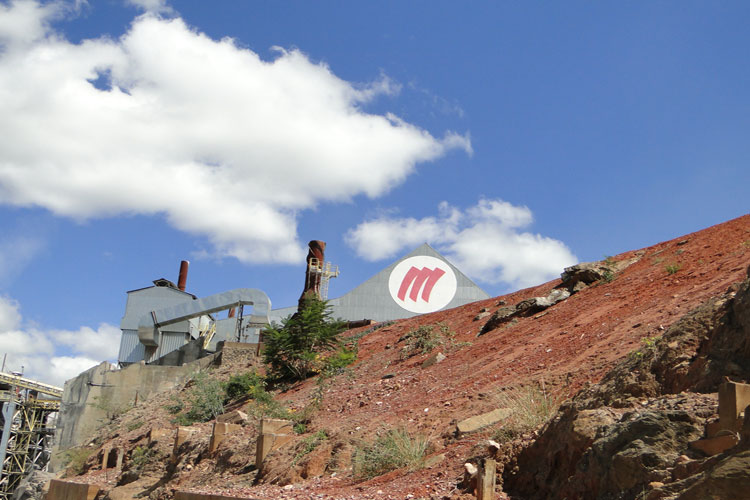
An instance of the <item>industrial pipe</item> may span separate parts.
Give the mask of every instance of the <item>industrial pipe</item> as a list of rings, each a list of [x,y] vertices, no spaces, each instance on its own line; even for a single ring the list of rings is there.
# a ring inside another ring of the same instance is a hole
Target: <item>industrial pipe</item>
[[[178,282],[178,287],[180,291],[185,291],[188,272],[189,262],[188,260],[182,260],[180,266]]]

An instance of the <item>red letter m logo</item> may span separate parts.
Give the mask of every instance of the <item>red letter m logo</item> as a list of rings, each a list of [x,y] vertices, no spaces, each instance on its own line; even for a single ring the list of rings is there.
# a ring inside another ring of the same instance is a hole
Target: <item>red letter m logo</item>
[[[419,294],[420,289],[422,289],[421,297],[425,302],[429,302],[431,292],[436,283],[446,272],[440,268],[430,269],[426,267],[419,269],[412,266],[406,274],[401,284],[397,295],[400,300],[404,301],[410,286],[412,291],[408,294],[412,301],[416,302]]]

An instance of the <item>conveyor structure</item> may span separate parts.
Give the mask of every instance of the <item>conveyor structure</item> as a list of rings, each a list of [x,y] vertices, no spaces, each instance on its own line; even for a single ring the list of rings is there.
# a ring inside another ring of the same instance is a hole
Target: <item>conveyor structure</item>
[[[59,410],[63,389],[19,376],[0,372],[0,403],[2,407],[0,422],[2,433],[0,439],[0,500],[9,500],[24,477],[34,470],[45,470],[50,457],[51,442],[54,434],[56,414]],[[40,395],[48,396],[43,399]]]

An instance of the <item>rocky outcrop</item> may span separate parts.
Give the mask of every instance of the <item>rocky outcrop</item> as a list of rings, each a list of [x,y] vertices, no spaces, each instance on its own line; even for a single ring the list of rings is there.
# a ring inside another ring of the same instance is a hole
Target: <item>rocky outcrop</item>
[[[750,457],[748,440],[720,455],[710,458],[689,447],[689,443],[704,436],[707,422],[717,414],[717,398],[713,394],[726,375],[738,380],[750,380],[750,278],[688,314],[667,330],[661,339],[645,339],[643,345],[604,377],[601,383],[584,389],[562,408],[536,441],[518,456],[517,466],[504,472],[504,488],[511,493],[527,499],[579,499],[744,498],[731,492],[747,491],[750,481],[746,468]]]
[[[534,297],[524,300],[513,306],[504,306],[499,308],[484,325],[479,334],[482,335],[517,317],[527,317],[538,313],[570,297],[570,292],[564,289],[553,289],[545,297]]]
[[[638,261],[640,257],[637,256],[629,259],[614,261],[609,258],[603,261],[581,263],[565,268],[563,273],[561,273],[562,287],[566,288],[571,294],[575,293],[595,283],[602,281],[610,281],[614,279],[616,273],[620,272],[632,264]]]
[[[579,283],[585,286],[590,285],[605,278],[607,274],[613,272],[610,266],[602,262],[588,262],[586,263],[581,263],[565,268],[561,276],[562,284],[571,291],[579,289]]]
[[[690,477],[653,490],[646,496],[647,500],[656,500],[660,499],[669,500],[715,500],[747,498],[750,490],[750,450],[743,449],[735,452],[723,455],[714,460],[709,460],[705,462],[698,473]]]

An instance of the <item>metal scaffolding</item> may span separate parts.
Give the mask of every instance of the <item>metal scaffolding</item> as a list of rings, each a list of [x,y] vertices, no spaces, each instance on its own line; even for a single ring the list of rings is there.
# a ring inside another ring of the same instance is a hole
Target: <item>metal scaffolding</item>
[[[334,265],[327,261],[322,261],[315,257],[311,257],[308,261],[308,268],[306,289],[312,289],[317,291],[321,300],[327,300],[328,294],[329,280],[339,276],[339,271],[338,266]]]
[[[60,399],[39,399],[39,394],[60,398],[62,394],[62,389],[18,376],[0,372],[0,401],[2,408],[0,423],[2,430],[0,441],[0,500],[9,500],[23,478],[34,470],[47,470],[55,427],[56,415],[60,407]]]

